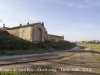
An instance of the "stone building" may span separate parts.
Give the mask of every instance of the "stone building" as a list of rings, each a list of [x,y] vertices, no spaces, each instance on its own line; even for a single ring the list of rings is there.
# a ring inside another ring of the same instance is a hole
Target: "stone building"
[[[20,38],[33,42],[45,42],[46,39],[51,39],[49,38],[53,39],[51,38],[58,40],[56,41],[63,40],[64,40],[64,37],[55,35],[52,35],[48,34],[46,28],[44,27],[44,23],[39,23],[41,22],[29,24],[29,22],[25,25],[20,24],[19,26],[13,27],[11,28],[5,27],[5,24],[2,25],[4,26],[0,29],[3,30],[10,32],[9,33]]]

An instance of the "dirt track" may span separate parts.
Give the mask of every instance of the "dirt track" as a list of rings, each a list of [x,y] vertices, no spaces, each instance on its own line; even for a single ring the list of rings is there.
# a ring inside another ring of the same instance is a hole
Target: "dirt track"
[[[100,61],[99,61],[100,59],[96,58],[98,57],[100,57],[100,53],[96,52],[94,52],[86,50],[87,51],[81,51],[67,52],[63,52],[59,53],[59,56],[62,56],[56,59],[43,60],[41,61],[29,62],[20,64],[16,64],[8,65],[0,66],[0,68],[17,68],[15,69],[20,68],[20,69],[25,68],[30,68],[28,69],[35,68],[37,71],[37,69],[42,71],[44,69],[45,72],[47,68],[48,69],[52,70],[52,72],[56,75],[100,75]],[[96,54],[96,57],[95,56]]]

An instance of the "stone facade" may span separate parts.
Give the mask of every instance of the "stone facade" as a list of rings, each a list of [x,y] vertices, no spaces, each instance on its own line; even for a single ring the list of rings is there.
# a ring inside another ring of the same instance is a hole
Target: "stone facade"
[[[2,30],[6,30],[7,31],[11,34],[20,38],[33,42],[45,42],[45,39],[56,39],[56,41],[63,40],[64,40],[64,37],[62,36],[53,35],[47,34],[47,31],[45,27],[44,28],[44,23],[40,23],[39,21],[39,23],[35,23],[29,24],[29,22],[25,25],[20,24],[19,26],[18,26],[10,28],[5,27],[5,26],[4,24]]]

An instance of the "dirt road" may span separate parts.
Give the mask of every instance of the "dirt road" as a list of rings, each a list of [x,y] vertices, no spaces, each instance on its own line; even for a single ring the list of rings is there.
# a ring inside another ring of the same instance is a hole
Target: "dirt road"
[[[14,69],[18,71],[38,71],[36,72],[41,71],[50,71],[54,74],[51,75],[100,75],[100,59],[97,59],[94,54],[96,54],[96,56],[100,57],[100,53],[91,51],[92,50],[81,50],[77,51],[66,52],[60,52],[59,54],[51,56],[46,56],[43,58],[53,57],[48,59],[37,61],[33,61],[15,64],[3,65],[0,66],[0,67],[2,71],[4,70],[11,69],[15,70]],[[29,57],[31,58],[16,59],[19,60],[24,60],[28,59],[32,60],[35,58]],[[55,57],[57,58],[52,58]]]

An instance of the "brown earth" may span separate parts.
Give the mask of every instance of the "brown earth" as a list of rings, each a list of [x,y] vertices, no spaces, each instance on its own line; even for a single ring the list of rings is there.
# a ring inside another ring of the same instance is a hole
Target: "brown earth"
[[[18,68],[23,69],[21,68],[25,69],[27,68],[30,69],[36,69],[34,70],[38,72],[37,70],[43,71],[44,70],[46,74],[46,69],[52,72],[52,75],[100,75],[100,53],[98,52],[92,51],[88,49],[85,50],[83,50],[71,52],[61,52],[57,55],[59,55],[59,58],[53,59],[44,60],[40,61],[30,62],[17,64],[5,65],[0,66],[0,68],[9,68],[7,69],[12,68],[16,68],[18,71]],[[36,75],[40,75],[42,74],[38,74]],[[45,58],[47,58],[46,55]],[[54,55],[53,57],[55,57]],[[23,59],[25,59],[24,57]],[[31,59],[30,57],[29,59]],[[49,75],[48,73],[47,75]]]

